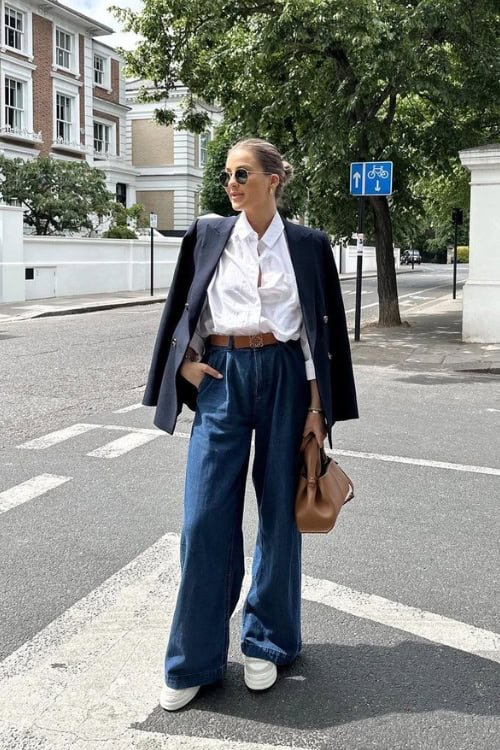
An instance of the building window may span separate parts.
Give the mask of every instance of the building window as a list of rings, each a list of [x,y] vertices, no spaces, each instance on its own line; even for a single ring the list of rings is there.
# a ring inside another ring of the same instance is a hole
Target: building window
[[[93,128],[94,136],[94,151],[99,154],[108,154],[110,151],[111,126],[98,122],[94,122]]]
[[[5,123],[9,130],[18,131],[25,129],[24,90],[24,83],[10,78],[5,78]]]
[[[24,18],[23,13],[13,8],[6,6],[4,15],[5,21],[5,36],[4,34],[5,45],[11,48],[22,51],[24,47],[23,41],[24,31]]]
[[[71,69],[72,55],[72,36],[68,33],[60,29],[56,29],[56,64],[61,67],[68,69]]]
[[[127,185],[124,183],[116,183],[116,200],[123,205],[126,206],[127,196]]]
[[[56,138],[58,142],[67,143],[71,143],[72,139],[72,98],[63,94],[57,93],[56,104]]]
[[[208,154],[208,144],[211,139],[211,134],[207,130],[207,132],[200,134],[200,141],[199,139],[200,146],[200,166],[205,166],[207,162]]]
[[[100,86],[104,86],[105,72],[105,59],[101,56],[94,54],[94,84]]]

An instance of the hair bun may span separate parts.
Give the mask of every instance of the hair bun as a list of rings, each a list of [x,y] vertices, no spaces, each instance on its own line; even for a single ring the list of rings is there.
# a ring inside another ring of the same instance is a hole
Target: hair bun
[[[292,166],[288,161],[282,159],[283,167],[285,174],[284,183],[288,182],[292,177],[294,172],[294,170]]]

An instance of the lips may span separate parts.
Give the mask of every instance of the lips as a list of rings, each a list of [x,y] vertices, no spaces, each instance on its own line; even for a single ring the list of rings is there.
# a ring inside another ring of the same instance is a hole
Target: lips
[[[238,194],[232,193],[234,194],[230,194],[231,199],[232,198],[236,198],[243,197],[243,194]]]

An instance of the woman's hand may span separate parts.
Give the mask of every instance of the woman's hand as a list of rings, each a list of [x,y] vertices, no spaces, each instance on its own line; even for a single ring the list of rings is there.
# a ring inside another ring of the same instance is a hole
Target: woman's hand
[[[320,447],[323,447],[323,442],[327,435],[323,414],[313,412],[309,412],[304,426],[303,437],[312,432],[315,436]]]
[[[185,359],[180,369],[180,374],[191,384],[198,388],[200,387],[201,382],[205,376],[208,376],[220,379],[223,375],[206,363],[192,361]]]

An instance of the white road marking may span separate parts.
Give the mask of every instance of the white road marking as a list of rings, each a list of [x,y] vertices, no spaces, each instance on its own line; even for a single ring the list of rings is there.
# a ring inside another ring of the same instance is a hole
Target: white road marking
[[[410,633],[435,643],[441,644],[500,664],[500,634],[473,626],[441,615],[416,608],[375,595],[357,591],[330,581],[303,576],[303,585],[302,598],[329,606],[340,611]]]
[[[61,429],[33,439],[17,446],[18,448],[35,449],[45,449],[54,445],[58,444],[76,436],[83,434],[91,430],[97,429],[101,426],[99,424],[83,423],[77,423],[65,428]]]
[[[0,493],[0,513],[5,512],[15,507],[33,499],[70,480],[70,477],[45,473],[33,477]]]
[[[496,476],[500,476],[500,469],[491,467],[460,464],[431,460],[373,453],[360,451],[356,451],[325,447],[325,452],[333,457],[340,455],[371,460],[409,464],[420,466],[427,466],[442,469],[491,475]],[[176,432],[173,437],[179,437],[185,439],[190,439],[190,433]],[[255,440],[252,439],[252,445]]]
[[[126,413],[143,407],[143,403],[139,402],[113,411],[113,413]]]
[[[123,436],[113,441],[107,443],[87,453],[87,456],[102,458],[115,458],[123,455],[138,447],[144,445],[160,436],[156,434],[147,434],[136,432],[129,432],[129,434]]]
[[[176,597],[179,575],[179,535],[168,533],[93,591],[70,608],[0,664],[0,747],[11,747],[1,742],[16,736],[17,747],[30,746],[27,741],[42,741],[53,750],[106,747],[121,750],[125,747],[198,748],[263,750],[267,745],[159,735],[136,731],[130,725],[145,721],[158,704],[157,697],[162,681],[163,655]],[[465,652],[500,664],[500,636],[496,633],[378,596],[354,590],[331,581],[303,575],[304,599]],[[235,614],[241,610],[250,584],[252,558],[246,558],[244,584]]]
[[[408,297],[411,297],[418,293],[418,294],[440,288],[445,286],[449,286],[450,282],[442,284],[414,292],[398,296],[398,300],[400,301]],[[362,306],[361,309],[366,309],[372,307],[379,306],[379,301]],[[448,297],[448,295],[444,295],[440,297],[433,298],[433,302],[438,302]],[[355,308],[348,310],[346,310],[346,314],[355,312]],[[465,283],[464,279],[457,282],[457,289],[459,284],[463,284]],[[426,305],[429,303],[422,303],[421,307]]]

